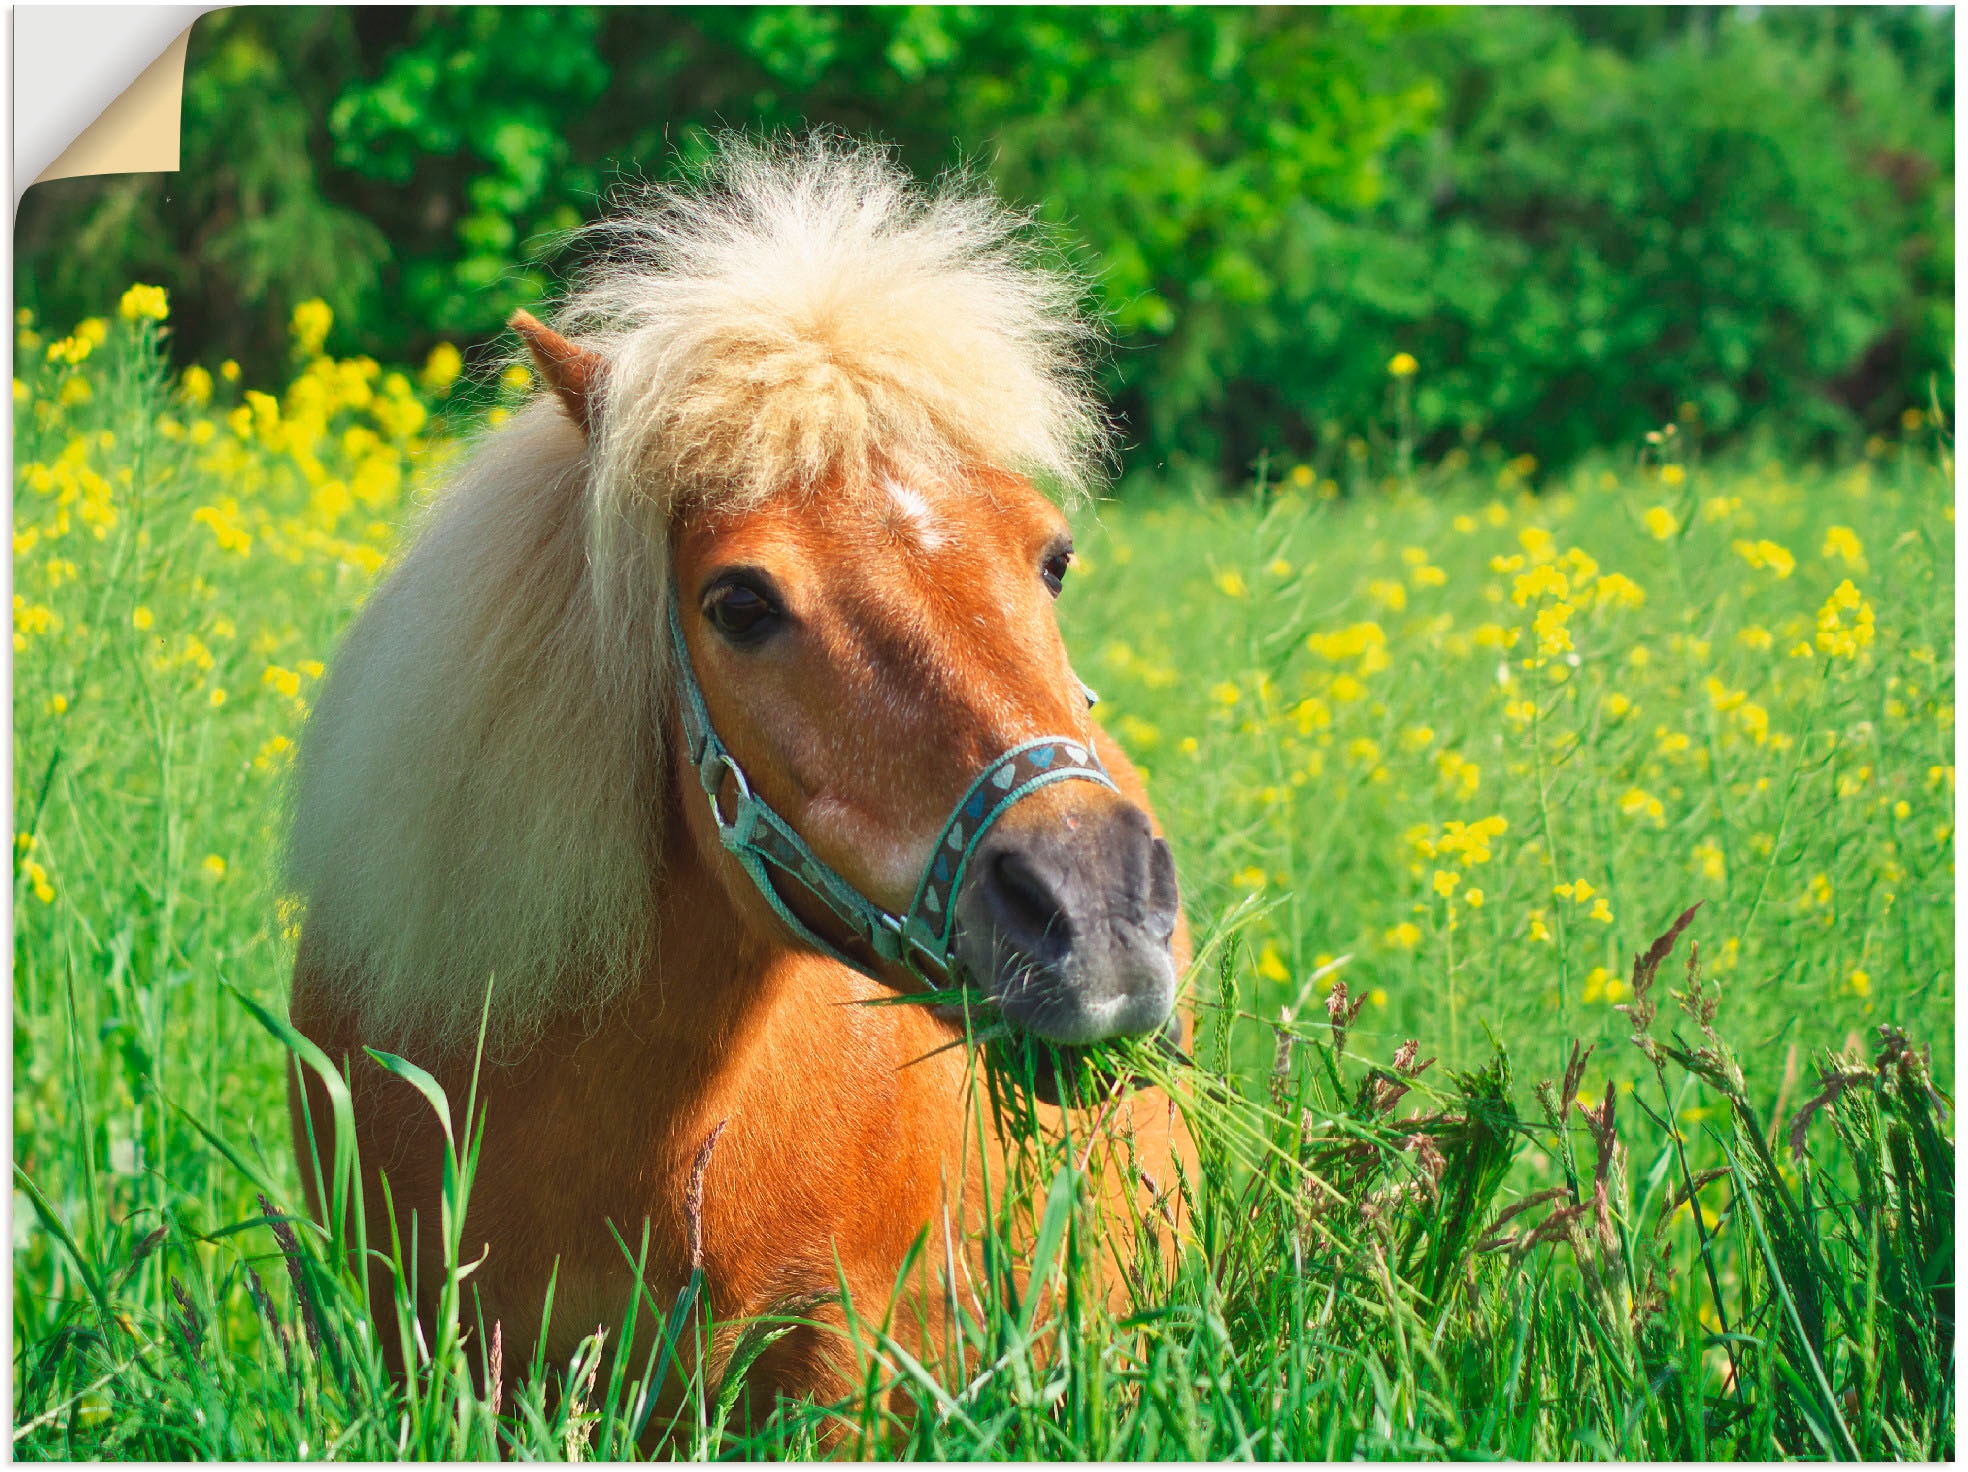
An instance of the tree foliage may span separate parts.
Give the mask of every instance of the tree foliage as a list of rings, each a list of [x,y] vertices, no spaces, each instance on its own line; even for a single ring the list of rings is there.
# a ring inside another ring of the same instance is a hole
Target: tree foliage
[[[212,13],[195,28],[187,71],[182,172],[53,182],[30,190],[17,223],[17,296],[57,322],[97,311],[109,286],[143,278],[172,288],[180,355],[276,363],[292,303],[319,295],[336,310],[338,348],[411,360],[440,340],[487,342],[511,309],[546,297],[570,261],[557,245],[620,184],[669,173],[705,150],[715,129],[832,126],[889,139],[921,174],[973,166],[1039,215],[1093,276],[1117,339],[1106,370],[1139,466],[1182,464],[1235,476],[1262,452],[1317,458],[1388,419],[1388,357],[1414,354],[1413,429],[1435,448],[1485,441],[1550,461],[1634,437],[1687,404],[1714,434],[1766,430],[1814,444],[1885,422],[1948,378],[1952,327],[1952,38],[1944,16],[1917,11],[880,7],[515,7],[395,8],[244,7]]]

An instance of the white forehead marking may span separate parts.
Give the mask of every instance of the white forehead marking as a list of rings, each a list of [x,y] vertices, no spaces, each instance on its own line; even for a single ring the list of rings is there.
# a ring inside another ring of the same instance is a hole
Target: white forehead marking
[[[927,499],[918,491],[902,484],[892,477],[886,480],[885,487],[895,505],[909,523],[919,544],[926,550],[933,550],[941,545],[946,538],[938,528],[935,515]]]

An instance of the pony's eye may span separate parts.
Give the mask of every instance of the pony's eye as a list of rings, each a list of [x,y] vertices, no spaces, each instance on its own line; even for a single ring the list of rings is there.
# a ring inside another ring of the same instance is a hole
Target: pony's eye
[[[748,581],[732,579],[716,584],[707,594],[704,606],[706,616],[719,633],[739,647],[751,647],[762,641],[779,623],[779,610],[765,593]]]
[[[1068,548],[1049,555],[1042,564],[1041,572],[1042,580],[1050,593],[1056,598],[1061,593],[1065,576],[1072,559],[1072,549]]]

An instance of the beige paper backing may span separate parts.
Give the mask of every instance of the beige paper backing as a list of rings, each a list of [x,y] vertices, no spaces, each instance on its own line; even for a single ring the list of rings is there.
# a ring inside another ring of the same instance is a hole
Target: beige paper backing
[[[176,171],[180,165],[180,119],[185,61],[191,32],[189,26],[34,182],[97,174]]]

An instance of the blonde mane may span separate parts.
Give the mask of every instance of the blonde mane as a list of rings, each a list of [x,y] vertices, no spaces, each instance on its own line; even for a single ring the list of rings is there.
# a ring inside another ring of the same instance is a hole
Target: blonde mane
[[[558,1013],[597,1006],[642,972],[653,954],[671,687],[663,632],[670,520],[680,507],[741,507],[775,495],[854,493],[880,464],[939,479],[983,464],[1020,472],[1064,495],[1086,487],[1104,454],[1107,432],[1081,365],[1093,331],[1079,310],[1078,280],[1038,259],[1024,221],[969,184],[917,187],[882,150],[818,138],[790,144],[728,139],[693,180],[647,193],[586,232],[598,256],[555,325],[609,361],[592,445],[547,396],[483,439],[427,513],[409,548],[349,629],[301,743],[288,862],[289,881],[306,903],[306,964],[376,1044],[449,1050],[474,1037],[489,980],[494,1044],[508,1051]]]

